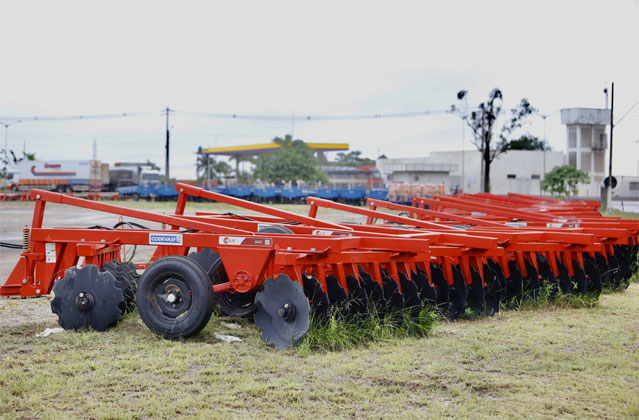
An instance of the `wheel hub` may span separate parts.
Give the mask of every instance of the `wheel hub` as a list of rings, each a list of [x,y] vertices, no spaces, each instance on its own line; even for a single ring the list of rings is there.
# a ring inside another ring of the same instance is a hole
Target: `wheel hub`
[[[85,292],[80,292],[76,297],[75,299],[75,303],[78,308],[82,311],[87,311],[92,308],[95,302],[95,300],[93,296],[89,293]]]
[[[280,307],[278,311],[278,315],[288,322],[292,322],[295,318],[296,312],[295,306],[287,302]]]
[[[186,283],[180,279],[174,279],[172,278],[167,280],[157,288],[157,299],[158,305],[162,313],[170,317],[175,318],[183,314],[190,308],[191,302],[191,294]]]

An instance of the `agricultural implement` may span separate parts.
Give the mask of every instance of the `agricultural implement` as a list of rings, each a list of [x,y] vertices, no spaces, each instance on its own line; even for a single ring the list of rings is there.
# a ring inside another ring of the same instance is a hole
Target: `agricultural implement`
[[[194,336],[205,327],[216,305],[228,316],[254,317],[265,341],[282,348],[298,344],[309,327],[309,313],[320,319],[335,311],[350,317],[365,319],[373,308],[382,314],[402,312],[416,318],[425,307],[438,310],[452,320],[469,311],[477,315],[492,315],[504,305],[517,305],[526,294],[535,298],[545,286],[553,293],[599,294],[603,287],[624,287],[636,266],[639,223],[599,216],[596,203],[550,201],[523,196],[500,197],[491,195],[412,197],[412,207],[368,198],[368,209],[308,196],[308,217],[183,184],[177,184],[178,199],[174,215],[164,215],[37,190],[30,191],[35,204],[32,226],[24,230],[23,254],[4,285],[0,287],[0,295],[28,297],[55,294],[50,306],[64,328],[106,330],[117,323],[122,314],[136,307],[143,321],[155,333],[171,339]],[[114,227],[43,228],[43,220],[47,201],[136,219],[118,222]],[[249,216],[232,213],[199,212],[194,215],[183,214],[189,198],[223,202],[258,214]],[[320,207],[367,218],[363,224],[328,222],[317,218]],[[139,246],[155,247],[150,260],[134,264],[123,251]],[[151,222],[163,225],[162,229],[143,226]]]

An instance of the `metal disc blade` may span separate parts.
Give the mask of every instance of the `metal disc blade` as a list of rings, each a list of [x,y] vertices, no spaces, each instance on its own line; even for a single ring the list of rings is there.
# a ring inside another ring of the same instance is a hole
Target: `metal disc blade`
[[[309,302],[300,283],[292,280],[286,275],[280,274],[277,279],[269,278],[264,282],[262,291],[256,292],[255,303],[258,308],[254,315],[255,323],[262,331],[262,338],[265,343],[275,345],[278,350],[298,345],[308,330],[310,307]]]
[[[584,295],[587,291],[587,284],[586,275],[584,270],[580,264],[575,260],[572,261],[574,274],[572,281],[577,287],[577,293]]]
[[[546,284],[550,285],[550,294],[555,295],[558,289],[557,280],[547,259],[544,255],[537,254],[536,258],[540,276],[544,279]]]
[[[620,271],[618,260],[615,255],[607,253],[609,265],[611,282],[614,288],[618,288],[621,283],[621,269]]]
[[[591,257],[586,255],[584,258],[584,269],[586,273],[587,277],[587,292],[594,295],[599,296],[602,290],[602,286],[600,274],[595,261]]]
[[[448,281],[445,277],[442,269],[440,265],[436,264],[431,264],[431,271],[432,279],[433,283],[437,289],[437,306],[441,311],[447,312],[449,304],[450,304],[449,287]]]
[[[497,277],[497,286],[492,288],[495,289],[491,292],[499,302],[500,304],[506,299],[507,295],[507,280],[505,274],[501,265],[497,263],[492,259],[488,258],[488,264]]]
[[[617,257],[621,272],[622,278],[624,280],[629,280],[632,275],[632,271],[630,265],[630,261],[626,246],[616,245],[614,246],[615,254]]]
[[[465,310],[468,302],[468,290],[465,279],[459,267],[455,265],[452,266],[453,276],[453,285],[449,287],[450,301],[451,302],[447,316],[450,320],[458,319]]]
[[[567,267],[557,258],[557,263],[559,274],[559,285],[562,293],[567,294],[572,294],[572,282],[569,275]]]
[[[601,278],[602,286],[609,287],[612,285],[610,268],[604,256],[600,253],[595,253],[595,259]]]
[[[303,276],[303,287],[305,296],[308,298],[311,310],[316,317],[324,317],[329,313],[330,303],[328,296],[321,288],[319,281],[313,277]]]
[[[348,296],[345,290],[341,286],[337,278],[332,275],[326,276],[326,281],[328,296],[331,305],[336,307],[341,308],[345,306],[348,300]]]
[[[486,299],[485,288],[481,276],[477,270],[471,264],[470,268],[471,276],[472,283],[468,286],[468,307],[477,315],[483,315],[486,311]]]
[[[485,293],[486,293],[485,302],[485,314],[492,317],[499,309],[501,300],[500,293],[502,285],[499,277],[489,264],[483,264],[483,273],[484,279],[487,285]]]
[[[119,263],[114,260],[106,263],[100,268],[100,271],[107,271],[114,275],[116,281],[116,285],[123,290],[124,302],[121,308],[123,312],[132,312],[135,308],[135,299],[137,288],[137,282],[140,276],[137,273],[135,264],[131,263],[132,262]]]
[[[381,286],[378,282],[373,279],[371,275],[360,267],[359,270],[360,279],[360,283],[367,295],[369,300],[369,304],[374,303],[378,311],[386,305],[386,301],[384,297],[384,292]]]
[[[122,288],[117,286],[115,276],[109,272],[99,272],[96,265],[87,265],[80,269],[73,267],[67,270],[64,277],[56,282],[53,288],[54,298],[51,302],[51,310],[58,315],[60,325],[65,329],[79,330],[89,328],[99,331],[103,331],[115,325],[122,314],[122,307],[124,300]],[[85,303],[79,303],[82,297]]]
[[[396,310],[403,310],[405,305],[404,303],[404,299],[398,288],[397,283],[393,279],[389,277],[384,269],[380,269],[380,271],[382,278],[385,299],[388,303],[389,307]]]
[[[533,264],[528,259],[524,259],[527,275],[524,281],[524,290],[530,294],[535,301],[538,297],[541,286],[539,279],[539,275],[537,270]]]
[[[418,269],[417,273],[412,272],[412,277],[418,289],[420,298],[423,306],[427,306],[434,307],[437,305],[437,293],[435,288],[431,286],[430,282],[428,280],[427,274],[423,271]]]
[[[368,299],[366,294],[355,277],[351,275],[346,277],[347,285],[349,291],[348,302],[348,306],[349,314],[363,318],[367,318],[369,314],[368,305]]]
[[[402,293],[404,298],[405,307],[409,312],[412,317],[418,317],[421,311],[422,307],[418,289],[414,281],[410,280],[406,275],[406,274],[400,271],[399,273],[400,283],[402,289]]]
[[[516,261],[512,260],[508,260],[508,267],[510,272],[510,276],[507,280],[507,295],[508,299],[512,301],[516,306],[520,305],[522,297],[523,285],[523,278],[521,272],[518,267]]]

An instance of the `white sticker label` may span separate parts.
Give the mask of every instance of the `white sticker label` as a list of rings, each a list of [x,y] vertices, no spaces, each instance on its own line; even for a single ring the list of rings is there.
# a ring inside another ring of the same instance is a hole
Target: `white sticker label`
[[[312,235],[317,236],[335,236],[348,237],[352,236],[352,233],[341,232],[337,231],[323,230],[317,229],[312,231]]]
[[[554,228],[559,228],[563,227],[563,223],[547,223],[547,227]]]
[[[45,247],[46,263],[55,263],[56,261],[56,244],[54,243],[46,243]]]
[[[518,227],[526,227],[527,225],[527,223],[525,222],[507,222],[505,223],[507,226]]]
[[[149,245],[165,245],[182,246],[182,234],[155,233],[149,233]]]
[[[329,230],[323,230],[317,229],[312,231],[312,235],[319,236],[332,236],[334,232]]]
[[[232,245],[264,246],[272,246],[272,238],[250,237],[244,237],[224,236],[220,236],[218,242],[219,240],[219,245]]]

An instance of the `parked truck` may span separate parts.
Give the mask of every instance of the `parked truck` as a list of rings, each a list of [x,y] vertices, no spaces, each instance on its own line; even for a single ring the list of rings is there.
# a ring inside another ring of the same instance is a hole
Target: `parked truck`
[[[109,183],[109,176],[108,165],[95,160],[24,160],[17,163],[17,171],[8,181],[8,187],[12,190],[27,190],[33,187],[50,190],[65,192],[83,192],[92,190],[99,191]]]

